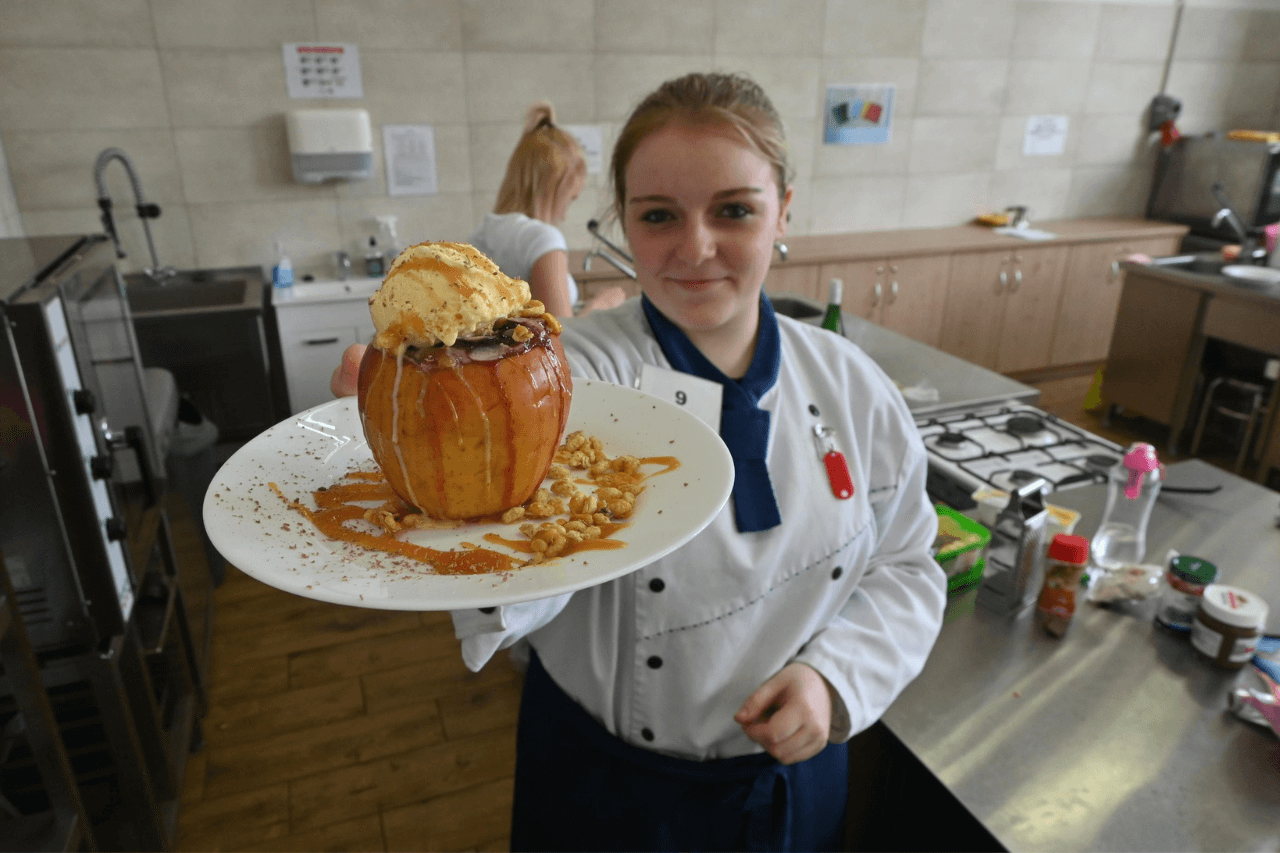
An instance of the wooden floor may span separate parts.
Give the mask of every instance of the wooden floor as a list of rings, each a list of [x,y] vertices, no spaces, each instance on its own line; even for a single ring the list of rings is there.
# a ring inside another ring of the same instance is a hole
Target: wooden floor
[[[175,847],[183,851],[438,851],[507,849],[520,675],[502,652],[478,675],[463,667],[448,616],[355,609],[312,601],[275,591],[231,567],[216,595],[216,624],[209,675],[210,711],[204,723],[207,745],[188,763]],[[1155,428],[1118,419],[1109,428],[1083,407],[1091,375],[1040,382],[1042,408],[1117,441],[1146,440],[1161,448],[1167,439]]]

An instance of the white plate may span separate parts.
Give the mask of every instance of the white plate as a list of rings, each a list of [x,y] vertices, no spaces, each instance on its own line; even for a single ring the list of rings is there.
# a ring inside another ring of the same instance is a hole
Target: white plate
[[[1221,274],[1243,284],[1262,287],[1280,283],[1280,270],[1252,265],[1229,265],[1221,268]]]
[[[600,438],[608,455],[676,456],[682,467],[648,479],[628,526],[613,535],[628,544],[620,549],[587,551],[511,571],[474,575],[438,575],[418,561],[326,538],[267,486],[274,481],[285,495],[313,506],[311,492],[334,483],[352,469],[376,470],[361,427],[354,397],[335,400],[300,413],[250,440],[220,468],[206,495],[203,511],[208,534],[219,552],[233,565],[264,583],[300,596],[350,606],[394,610],[446,610],[493,606],[559,595],[616,579],[669,553],[701,531],[725,505],[733,484],[732,458],[718,435],[700,420],[672,404],[630,388],[575,377],[568,431],[580,430]],[[508,538],[521,538],[512,525],[476,523],[449,530],[417,530],[403,535],[410,542],[441,550],[457,549],[464,541],[509,554],[502,546],[484,543],[484,533],[495,532]]]

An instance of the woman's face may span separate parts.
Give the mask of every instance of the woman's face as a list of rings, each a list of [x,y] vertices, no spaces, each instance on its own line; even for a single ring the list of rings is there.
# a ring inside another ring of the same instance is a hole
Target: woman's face
[[[774,166],[730,127],[691,125],[676,123],[654,132],[638,145],[625,169],[624,229],[634,255],[639,284],[661,312],[694,338],[701,332],[729,332],[744,335],[743,343],[753,341],[757,323],[759,294],[771,261],[774,241],[783,234],[791,190],[780,200]]]

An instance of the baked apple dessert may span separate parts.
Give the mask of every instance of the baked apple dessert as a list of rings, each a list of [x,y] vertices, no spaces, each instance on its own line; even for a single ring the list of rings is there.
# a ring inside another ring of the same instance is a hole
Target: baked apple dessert
[[[468,244],[437,242],[410,246],[395,259],[380,289],[369,300],[377,335],[363,357],[358,378],[358,404],[365,436],[386,480],[402,499],[434,519],[470,519],[493,516],[526,502],[544,481],[567,424],[573,385],[559,337],[560,325],[531,295],[526,282],[505,276],[490,259]]]

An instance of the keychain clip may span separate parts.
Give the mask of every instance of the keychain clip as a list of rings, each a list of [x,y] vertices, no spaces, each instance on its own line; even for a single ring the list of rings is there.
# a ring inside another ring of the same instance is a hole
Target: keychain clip
[[[854,492],[854,487],[844,455],[834,447],[834,430],[824,425],[816,425],[812,428],[819,456],[823,461],[833,493],[836,497],[843,500],[851,498]]]

